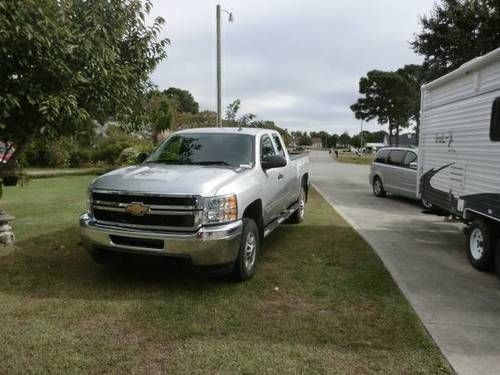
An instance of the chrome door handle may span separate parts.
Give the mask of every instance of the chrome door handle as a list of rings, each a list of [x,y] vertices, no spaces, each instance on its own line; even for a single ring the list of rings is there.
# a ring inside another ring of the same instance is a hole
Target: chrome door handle
[[[278,180],[282,179],[283,177],[284,179],[284,175],[280,173],[278,175]]]

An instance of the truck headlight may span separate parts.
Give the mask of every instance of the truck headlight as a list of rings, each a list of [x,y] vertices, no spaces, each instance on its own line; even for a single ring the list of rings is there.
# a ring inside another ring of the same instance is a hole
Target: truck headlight
[[[220,196],[205,198],[204,224],[219,224],[233,221],[237,220],[238,214],[237,202],[237,198],[235,194],[231,194],[233,195]]]
[[[87,198],[86,203],[87,213],[92,216],[93,212],[92,211],[92,190],[90,186],[89,187],[87,190]]]

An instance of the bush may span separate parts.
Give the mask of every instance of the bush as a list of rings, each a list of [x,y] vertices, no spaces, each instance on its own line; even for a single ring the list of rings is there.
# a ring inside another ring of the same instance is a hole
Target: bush
[[[79,167],[88,166],[92,162],[94,151],[86,147],[81,147],[74,150],[75,151],[71,154],[70,161],[70,166],[75,168]]]
[[[115,128],[111,128],[108,132],[106,137],[103,137],[97,142],[93,159],[94,162],[101,161],[110,165],[117,165],[132,164],[136,162],[137,155],[142,152],[150,152],[154,146],[151,142],[144,140]]]
[[[60,168],[66,168],[70,166],[70,161],[71,155],[70,151],[72,147],[71,141],[65,138],[61,138],[56,140],[50,141],[47,145],[48,147],[46,151],[47,160],[47,164],[49,167]]]
[[[138,158],[139,154],[144,153],[148,154],[152,152],[154,145],[149,143],[144,143],[131,147],[125,148],[121,153],[117,161],[117,165],[132,165],[138,163]]]

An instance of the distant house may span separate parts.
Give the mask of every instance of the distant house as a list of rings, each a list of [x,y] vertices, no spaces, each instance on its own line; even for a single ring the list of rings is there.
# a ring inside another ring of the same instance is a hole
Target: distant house
[[[320,137],[314,137],[310,139],[312,143],[311,146],[311,148],[316,149],[321,149],[323,147],[322,140]]]
[[[365,151],[368,152],[375,152],[379,149],[387,146],[387,144],[385,143],[371,143],[369,142],[365,144]]]

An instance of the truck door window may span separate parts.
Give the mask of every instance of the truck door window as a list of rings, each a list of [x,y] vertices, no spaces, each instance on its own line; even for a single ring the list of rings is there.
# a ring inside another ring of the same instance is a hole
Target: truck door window
[[[391,151],[390,151],[388,159],[387,164],[394,166],[401,166],[402,164],[403,158],[406,152],[407,151],[401,150],[393,150]]]
[[[490,139],[495,142],[500,141],[500,97],[499,97],[494,100],[492,108],[491,122],[490,127]]]
[[[261,140],[261,160],[265,159],[267,157],[271,156],[276,155],[276,153],[272,142],[270,137],[268,135],[264,135]]]
[[[402,165],[405,168],[410,168],[410,164],[416,162],[417,160],[417,156],[414,152],[408,151],[406,154],[406,155],[403,160]]]
[[[279,137],[275,134],[272,135],[272,136],[275,142],[277,148],[278,154],[284,158],[286,158],[283,146],[281,142]]]

